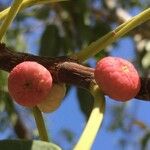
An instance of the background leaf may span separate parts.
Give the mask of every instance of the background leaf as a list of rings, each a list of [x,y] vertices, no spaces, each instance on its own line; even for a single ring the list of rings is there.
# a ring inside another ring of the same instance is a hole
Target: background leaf
[[[55,144],[51,143],[49,143],[41,141],[35,141],[19,140],[4,140],[0,141],[0,148],[3,150],[61,150],[61,148]]]
[[[83,89],[79,88],[77,88],[77,94],[80,106],[81,111],[83,112],[86,117],[87,120],[92,110],[94,102],[93,99],[92,95],[87,91]]]
[[[39,50],[40,55],[45,56],[57,56],[60,52],[60,46],[59,44],[60,38],[58,29],[56,25],[47,25],[44,32],[43,33],[42,37],[41,38],[40,50]]]

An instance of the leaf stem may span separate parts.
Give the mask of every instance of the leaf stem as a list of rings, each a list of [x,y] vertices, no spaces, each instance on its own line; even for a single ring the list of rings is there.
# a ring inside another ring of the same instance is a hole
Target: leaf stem
[[[49,140],[46,128],[43,117],[41,112],[37,106],[36,106],[34,107],[33,108],[33,112],[35,119],[36,123],[39,133],[40,139],[44,141],[47,141],[48,143]]]
[[[136,16],[134,17],[130,20],[122,24],[115,29],[96,41],[91,43],[90,45],[78,52],[72,55],[71,57],[76,58],[80,61],[82,62],[86,60],[90,57],[95,55],[96,54],[101,50],[115,41],[139,25],[150,19],[150,8],[147,9]]]
[[[14,2],[13,2],[11,7],[10,10],[9,10],[7,15],[5,19],[0,28],[0,41],[1,41],[7,30],[9,26],[17,14],[20,8],[21,4],[23,0],[14,0]]]
[[[66,0],[23,0],[22,4],[21,5],[20,10],[22,10],[23,9],[34,5],[43,4],[55,2],[68,1]],[[0,20],[4,19],[4,18],[8,13],[10,9],[10,7],[9,7],[4,10],[0,12]]]
[[[79,140],[74,149],[75,150],[82,150],[82,149],[86,150],[90,150],[95,139],[98,131],[102,123],[104,113],[105,109],[105,99],[103,95],[99,89],[97,85],[96,85],[92,87],[91,93],[93,94],[94,98],[94,106],[89,119],[87,124]]]

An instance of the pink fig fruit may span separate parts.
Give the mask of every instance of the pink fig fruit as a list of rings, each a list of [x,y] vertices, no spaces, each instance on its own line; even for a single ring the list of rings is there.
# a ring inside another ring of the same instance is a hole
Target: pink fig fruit
[[[139,92],[141,84],[140,82],[140,78],[134,66],[128,61],[124,59],[116,57],[110,57],[110,56],[102,59],[97,63],[94,74],[96,82],[105,94],[109,96],[111,98],[120,101],[127,101],[135,97],[138,92]]]
[[[50,73],[45,67],[41,65],[36,62],[30,61],[26,61],[24,62],[23,62],[14,67],[10,73],[8,79],[8,88],[9,92],[12,97],[18,104],[29,107],[33,107],[42,102],[48,95],[51,89],[52,85],[52,77]]]

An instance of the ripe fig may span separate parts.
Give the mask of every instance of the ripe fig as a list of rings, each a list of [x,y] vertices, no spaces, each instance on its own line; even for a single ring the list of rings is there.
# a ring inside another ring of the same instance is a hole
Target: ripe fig
[[[48,95],[51,89],[52,85],[52,77],[50,72],[43,66],[42,65],[32,61],[26,61],[24,62],[23,62],[14,67],[10,73],[8,79],[8,88],[9,92],[12,97],[18,104],[29,107],[33,107],[38,104],[42,102]]]
[[[100,87],[104,93],[113,99],[120,101],[126,101],[131,99],[134,98],[140,89],[140,84],[141,86],[140,79],[138,73],[133,65],[128,61],[124,59],[117,57],[113,57],[109,56],[102,59],[97,63],[94,74],[96,82]]]

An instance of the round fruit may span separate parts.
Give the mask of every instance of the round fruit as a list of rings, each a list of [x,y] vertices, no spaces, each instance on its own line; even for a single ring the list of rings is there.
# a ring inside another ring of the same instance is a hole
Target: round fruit
[[[10,94],[15,101],[21,105],[29,107],[32,107],[38,104],[44,100],[48,95],[51,89],[52,85],[52,77],[50,73],[45,67],[41,65],[36,62],[30,61],[26,61],[19,64],[15,67],[12,70],[8,78],[8,89]]]
[[[41,111],[46,113],[54,111],[59,107],[61,103],[63,98],[64,98],[66,91],[66,89],[65,84],[53,84],[52,88],[47,98],[41,103],[37,105]]]
[[[121,101],[126,101],[131,99],[136,96],[136,95],[140,89],[140,78],[136,70],[132,64],[126,60],[121,58],[115,57],[106,57],[102,59],[97,63],[94,74],[96,82],[100,87],[104,93],[113,99],[115,99]]]

